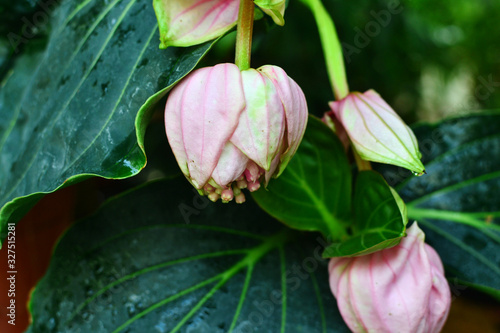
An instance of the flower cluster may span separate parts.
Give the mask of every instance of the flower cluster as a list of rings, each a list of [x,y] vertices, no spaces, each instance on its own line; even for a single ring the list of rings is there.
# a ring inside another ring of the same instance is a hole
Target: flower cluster
[[[418,148],[418,143],[412,131],[389,105],[374,90],[369,90],[364,93],[354,92],[342,99],[330,103],[331,111],[326,113],[323,119],[325,123],[330,124],[337,122],[343,126],[338,126],[341,133],[347,132],[348,137],[351,141],[356,152],[365,160],[395,165],[406,168],[418,176],[426,172],[420,159],[421,155]]]
[[[184,1],[154,0],[154,6],[159,23],[161,48],[172,46],[189,46],[215,39],[230,30],[238,23],[238,38],[249,38],[240,47],[246,46],[245,65],[240,64],[237,47],[237,65],[228,63],[198,69],[189,74],[172,89],[165,107],[165,123],[168,140],[180,168],[187,179],[200,193],[215,201],[243,203],[246,197],[241,190],[255,191],[282,173],[297,150],[306,129],[308,113],[305,97],[299,86],[280,67],[268,65],[255,69],[249,68],[254,3],[278,25],[284,25],[285,0],[254,0],[240,6],[240,0],[188,0]],[[424,242],[424,235],[415,222],[397,246],[359,257],[331,258],[329,266],[330,286],[344,320],[353,332],[387,332],[438,333],[447,318],[451,299],[442,264],[436,252]],[[323,121],[338,133],[347,153],[351,147],[359,169],[371,167],[369,161],[391,164],[409,169],[418,176],[425,172],[415,135],[391,107],[373,90],[349,93],[341,53],[328,57],[330,51],[342,48],[337,40],[338,47],[326,47],[328,66],[338,100],[330,103],[331,111],[324,114]],[[403,230],[407,221],[405,204],[394,190],[394,196],[403,217]],[[334,31],[328,34],[323,30],[334,26],[328,20],[320,29],[322,39],[335,35]],[[320,2],[310,0],[319,17],[325,19]],[[246,33],[239,34],[243,17],[248,20]],[[244,10],[248,4],[252,11]],[[333,58],[341,65],[333,64]]]

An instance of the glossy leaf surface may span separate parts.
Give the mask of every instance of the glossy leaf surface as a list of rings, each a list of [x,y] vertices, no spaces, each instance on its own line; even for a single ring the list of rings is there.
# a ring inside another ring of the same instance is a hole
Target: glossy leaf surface
[[[353,235],[339,243],[334,243],[325,249],[323,257],[355,256],[368,254],[379,250],[397,245],[405,234],[405,229],[407,218],[401,212],[397,202],[390,188],[381,175],[373,171],[362,171],[357,176],[353,201],[353,215],[354,219],[353,230]]]
[[[321,259],[322,245],[317,241],[283,227],[263,212],[251,200],[243,205],[214,204],[199,196],[184,179],[152,183],[108,202],[96,215],[75,224],[60,241],[56,249],[48,272],[35,289],[29,306],[34,320],[28,332],[148,332],[155,330],[166,332],[263,332],[348,332],[338,312],[335,301],[329,289],[326,262]]]
[[[2,84],[0,92],[0,227],[0,236],[5,237],[7,222],[17,222],[30,207],[44,194],[91,176],[98,176],[117,179],[129,177],[138,173],[146,163],[143,144],[143,139],[152,106],[165,94],[169,87],[191,71],[212,44],[205,44],[194,48],[159,50],[156,19],[150,2],[145,0],[108,1],[88,0],[81,2],[64,2],[54,13],[51,24],[52,29],[47,48],[43,56],[35,59],[28,55],[18,60]]]
[[[310,116],[304,138],[295,155],[279,178],[271,180],[266,190],[256,191],[253,196],[257,203],[272,216],[289,226],[296,229],[322,232],[326,236],[339,237],[343,232],[343,225],[350,221],[351,189],[351,171],[342,145],[334,133],[317,118]]]
[[[465,288],[472,285],[500,298],[500,123],[500,112],[493,111],[482,114],[450,119],[434,125],[424,124],[418,125],[414,129],[419,141],[427,174],[421,177],[409,177],[396,188],[407,204],[409,218],[417,220],[426,234],[426,241],[437,250],[443,261],[451,282],[452,291],[456,296]],[[385,172],[388,180],[397,183],[406,174],[397,169],[391,169]]]
[[[324,253],[324,257],[361,255],[396,245],[405,231],[405,224],[389,187],[382,177],[374,172],[364,172],[358,175],[353,201],[351,200],[352,186],[351,172],[343,146],[333,132],[316,118],[310,117],[304,138],[295,156],[279,178],[271,181],[267,189],[253,193],[253,197],[264,210],[288,226],[300,230],[319,231],[334,242]],[[354,220],[351,234],[346,233],[350,222]]]

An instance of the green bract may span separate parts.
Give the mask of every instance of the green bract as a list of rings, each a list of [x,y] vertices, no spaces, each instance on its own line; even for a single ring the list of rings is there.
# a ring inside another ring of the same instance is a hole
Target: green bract
[[[286,4],[286,0],[255,0],[254,3],[258,6],[267,14],[271,16],[274,22],[278,25],[283,26],[285,23],[284,19],[284,15]]]

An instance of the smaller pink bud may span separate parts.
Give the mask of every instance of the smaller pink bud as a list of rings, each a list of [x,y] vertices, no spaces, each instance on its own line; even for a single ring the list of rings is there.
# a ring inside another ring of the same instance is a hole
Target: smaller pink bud
[[[389,105],[374,90],[369,90],[364,93],[354,92],[350,94],[342,100],[330,103],[331,108],[336,117],[340,121],[347,132],[356,152],[364,159],[370,161],[396,165],[406,168],[418,175],[425,173],[424,166],[420,160],[421,156],[416,138],[412,131]]]
[[[166,48],[169,46],[190,46],[202,43],[216,38],[224,34],[236,25],[239,7],[239,0],[153,0],[153,5],[157,18],[159,26],[161,43],[159,48]]]
[[[170,46],[186,47],[199,44],[219,37],[233,28],[237,23],[240,0],[153,0],[153,5],[158,22],[160,34],[160,48],[164,49]],[[275,23],[282,26],[284,23],[285,0],[255,0],[255,5],[259,6],[265,13],[271,16]]]
[[[444,271],[442,263],[438,255],[433,248],[424,243],[425,235],[415,222],[407,231],[407,236],[397,246],[363,256],[347,258],[332,258],[329,263],[330,285],[332,292],[336,298],[340,312],[345,322],[353,332],[414,333],[439,333],[444,324],[449,311],[451,300],[450,288],[444,276]]]
[[[224,202],[234,200],[239,203],[246,201],[241,190],[246,188],[251,192],[258,190],[263,183],[265,187],[272,177],[278,177],[284,169],[296,151],[305,131],[307,120],[307,104],[301,89],[280,67],[268,66],[240,71],[235,64],[220,64],[213,67],[202,68],[192,72],[172,89],[165,108],[165,122],[167,136],[172,150],[183,173],[193,186],[208,196],[210,200],[216,201],[220,198]]]

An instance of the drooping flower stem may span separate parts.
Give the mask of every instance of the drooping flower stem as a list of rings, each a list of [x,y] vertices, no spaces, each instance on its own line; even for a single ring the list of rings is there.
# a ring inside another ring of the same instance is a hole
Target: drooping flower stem
[[[358,168],[358,171],[372,170],[371,164],[370,162],[363,159],[361,157],[353,146],[352,145],[352,150],[355,161]]]
[[[310,8],[316,21],[321,41],[328,74],[335,98],[335,99],[340,100],[346,97],[349,93],[349,89],[347,80],[342,48],[336,30],[333,20],[322,4],[321,0],[301,0],[304,4]],[[371,170],[371,163],[362,159],[357,152],[353,148],[353,154],[359,170]]]
[[[349,94],[349,89],[347,81],[341,44],[338,38],[333,20],[332,19],[322,4],[321,0],[301,0],[305,5],[309,7],[313,14],[317,24],[322,45],[328,73],[333,90],[336,99],[339,100],[345,97]]]
[[[240,0],[240,5],[238,19],[237,31],[236,46],[235,63],[241,71],[245,70],[250,68],[251,53],[252,39],[254,16],[254,2],[251,0]]]

